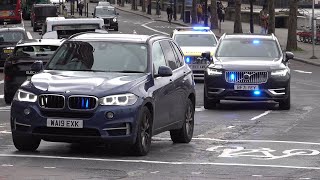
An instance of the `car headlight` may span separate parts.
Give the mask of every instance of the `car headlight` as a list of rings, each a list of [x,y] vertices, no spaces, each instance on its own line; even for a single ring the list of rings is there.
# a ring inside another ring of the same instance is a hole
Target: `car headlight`
[[[113,22],[117,22],[117,18],[113,18]]]
[[[33,94],[34,93],[28,92],[20,89],[18,90],[17,91],[14,97],[14,100],[18,101],[27,102],[36,102],[37,98],[37,95]]]
[[[217,76],[222,75],[222,71],[217,69],[207,68],[207,72],[209,76],[210,75]]]
[[[288,69],[280,69],[282,70],[278,70],[271,72],[272,77],[273,76],[286,76],[288,72]]]
[[[135,104],[138,98],[139,97],[133,94],[129,93],[127,94],[113,95],[104,97],[99,99],[100,105],[111,105],[126,106]]]

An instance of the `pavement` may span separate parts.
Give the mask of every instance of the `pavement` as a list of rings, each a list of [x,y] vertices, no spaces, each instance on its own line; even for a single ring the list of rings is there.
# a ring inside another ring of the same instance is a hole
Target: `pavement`
[[[319,67],[291,60],[290,66],[292,75],[291,84],[292,108],[287,111],[280,111],[277,104],[273,102],[244,102],[224,101],[214,110],[204,110],[203,105],[203,82],[196,82],[196,107],[194,137],[190,144],[173,144],[168,133],[159,134],[153,138],[150,154],[144,157],[136,157],[128,155],[121,149],[110,149],[103,146],[84,145],[61,143],[42,142],[37,152],[18,152],[13,145],[10,128],[10,105],[5,104],[3,98],[3,83],[4,75],[0,72],[0,179],[46,179],[50,180],[81,179],[144,179],[160,180],[167,179],[173,180],[188,179],[214,179],[268,180],[272,179],[279,180],[319,179],[320,169],[319,163],[320,159],[320,108],[319,104],[320,94],[320,74]],[[156,33],[167,34],[180,25],[157,21],[127,12],[120,11],[119,20],[119,32],[110,31],[110,33],[132,33],[152,35]],[[34,38],[40,38],[39,34],[33,31],[29,21],[24,22],[26,28]],[[91,3],[89,8],[90,12],[96,4]]]

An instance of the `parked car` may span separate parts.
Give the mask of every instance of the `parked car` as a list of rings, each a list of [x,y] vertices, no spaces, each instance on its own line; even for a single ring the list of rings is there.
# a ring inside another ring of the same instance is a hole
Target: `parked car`
[[[155,35],[151,36],[128,34],[106,34],[94,33],[82,33],[71,37],[62,44],[44,68],[42,61],[36,61],[30,69],[39,73],[34,75],[22,85],[15,95],[11,107],[11,124],[13,141],[16,148],[21,151],[29,150],[33,151],[38,148],[41,140],[63,142],[97,142],[125,144],[137,155],[145,155],[149,152],[152,136],[169,130],[172,141],[178,143],[187,143],[191,141],[193,135],[195,103],[195,85],[191,69],[184,62],[182,51],[170,37]]]
[[[58,47],[62,44],[63,40],[47,39],[40,40],[36,39],[31,40],[24,40],[20,41],[14,49],[12,54],[9,56],[5,62],[4,69],[4,97],[6,104],[10,104],[16,92],[24,81],[31,77],[35,72],[30,70],[32,64],[37,60],[41,60],[45,65]]]
[[[236,34],[226,35],[225,33],[220,39],[213,61],[205,70],[204,85],[204,107],[207,109],[215,108],[218,103],[222,100],[256,101],[269,101],[271,100],[279,102],[279,108],[285,110],[290,109],[290,81],[291,77],[288,62],[294,55],[290,52],[282,53],[280,45],[277,39],[274,35]],[[207,53],[207,59],[209,59],[209,53]]]

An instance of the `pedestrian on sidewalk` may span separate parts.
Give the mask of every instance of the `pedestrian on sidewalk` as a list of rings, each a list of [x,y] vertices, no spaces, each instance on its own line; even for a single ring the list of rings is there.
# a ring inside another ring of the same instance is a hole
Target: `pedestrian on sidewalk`
[[[222,4],[221,2],[221,15],[220,22],[224,22],[225,18],[225,8]]]
[[[157,4],[156,7],[157,5],[156,10],[156,16],[157,14],[160,19],[161,16],[161,12],[160,11],[161,9],[160,4],[160,0],[157,0]]]
[[[202,19],[203,9],[202,10],[202,5],[200,4],[198,4],[197,11],[198,23],[201,23]]]
[[[171,6],[169,4],[166,10],[167,14],[168,22],[171,24],[172,17],[173,11]]]
[[[79,11],[79,15],[82,16],[82,12],[83,12],[84,5],[82,1],[80,1],[80,3],[78,5]]]
[[[268,22],[269,24],[268,20],[269,16],[268,14],[266,5],[264,5],[262,10],[260,12],[260,22],[261,30],[261,34],[267,34],[268,32]]]

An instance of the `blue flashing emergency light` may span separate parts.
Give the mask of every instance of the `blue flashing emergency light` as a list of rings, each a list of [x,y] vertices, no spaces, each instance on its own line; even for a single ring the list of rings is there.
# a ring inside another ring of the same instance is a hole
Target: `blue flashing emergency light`
[[[190,57],[186,57],[185,60],[188,65],[190,62]]]
[[[253,44],[257,44],[255,45],[260,44],[260,41],[258,40],[253,40]]]
[[[210,28],[208,27],[193,27],[194,30],[210,30]]]
[[[262,93],[258,90],[256,90],[252,93],[257,96],[261,94]]]
[[[235,80],[235,74],[231,74],[230,77],[231,80]]]

